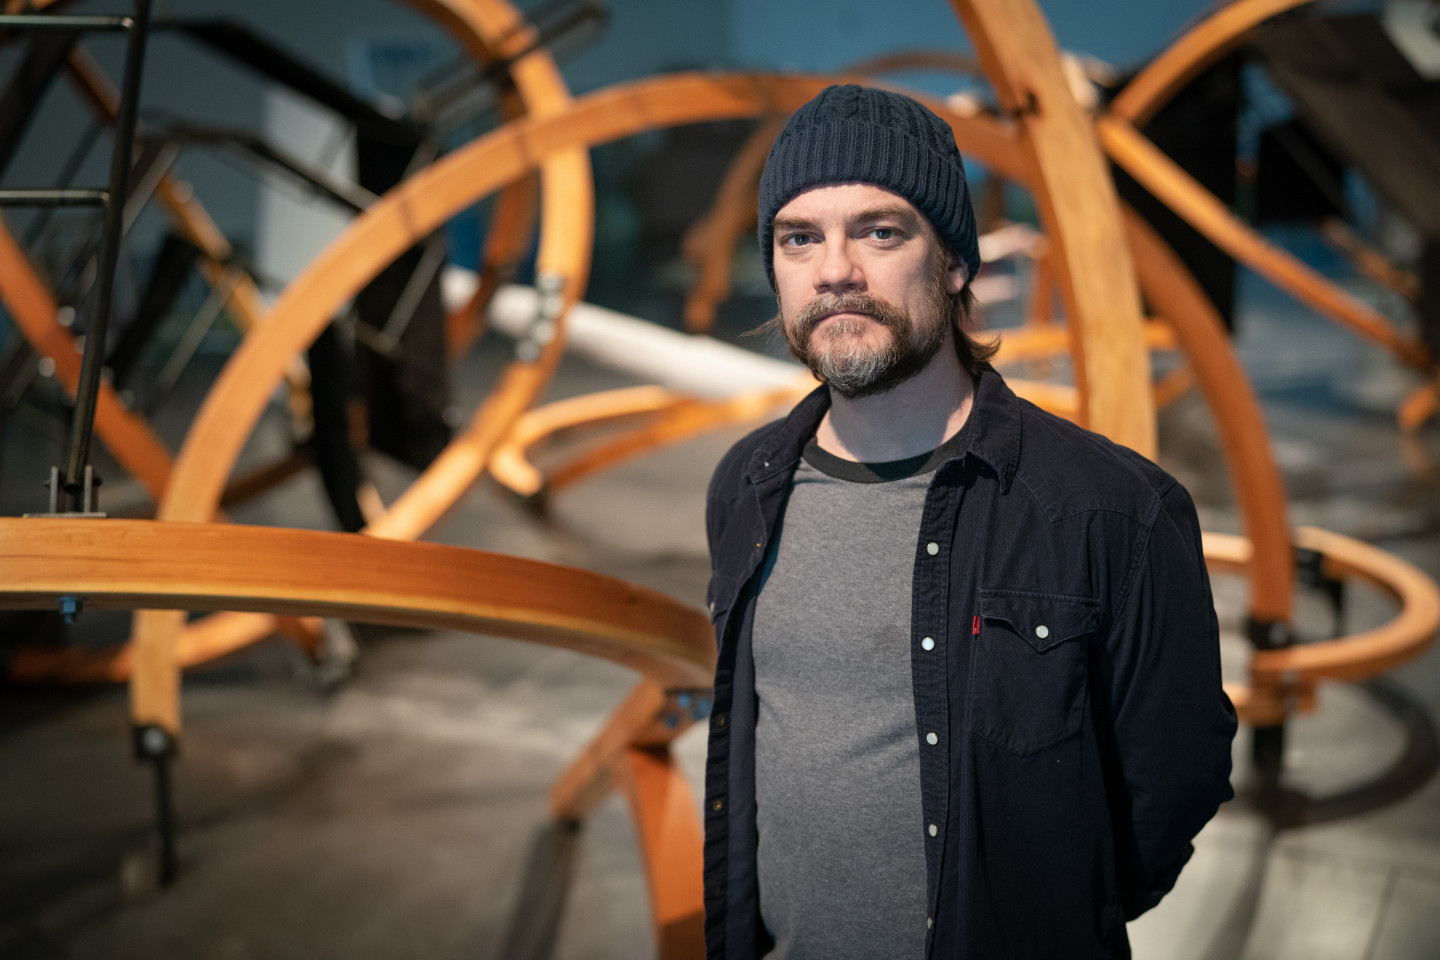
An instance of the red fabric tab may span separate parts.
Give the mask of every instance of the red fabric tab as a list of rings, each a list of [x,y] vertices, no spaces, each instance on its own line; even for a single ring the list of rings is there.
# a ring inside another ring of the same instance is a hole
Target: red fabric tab
[[[972,626],[972,635],[977,635],[980,633],[981,619],[977,614],[973,619]]]

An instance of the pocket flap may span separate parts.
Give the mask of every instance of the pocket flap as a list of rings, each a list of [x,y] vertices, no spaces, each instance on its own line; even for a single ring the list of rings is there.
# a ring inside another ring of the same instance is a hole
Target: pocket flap
[[[1098,600],[1084,597],[994,589],[982,589],[980,596],[981,615],[984,620],[1005,623],[1037,652],[1043,652],[1058,644],[1094,631],[1098,627],[1100,607]]]

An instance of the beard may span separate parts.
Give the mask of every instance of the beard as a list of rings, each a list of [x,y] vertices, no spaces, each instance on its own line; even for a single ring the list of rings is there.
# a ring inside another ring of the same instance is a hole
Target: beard
[[[942,274],[928,286],[921,308],[925,316],[915,317],[885,300],[866,293],[825,294],[808,301],[790,324],[781,323],[791,353],[834,391],[849,400],[884,393],[920,373],[945,343],[950,324],[950,299]],[[851,312],[867,315],[887,331],[886,342],[878,348],[863,341],[868,321],[845,318],[830,321],[817,336],[815,328],[823,318],[837,312]]]

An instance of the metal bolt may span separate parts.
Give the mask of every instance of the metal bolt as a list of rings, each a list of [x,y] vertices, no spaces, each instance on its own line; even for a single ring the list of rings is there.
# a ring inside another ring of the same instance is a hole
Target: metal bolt
[[[58,602],[60,615],[66,624],[73,624],[83,607],[83,601],[78,596],[61,596]]]

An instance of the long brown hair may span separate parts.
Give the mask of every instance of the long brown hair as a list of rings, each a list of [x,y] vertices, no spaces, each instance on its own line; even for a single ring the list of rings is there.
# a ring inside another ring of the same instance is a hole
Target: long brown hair
[[[973,291],[971,283],[967,281],[966,285],[957,293],[950,295],[950,301],[955,350],[962,367],[973,376],[978,375],[981,369],[992,361],[1001,346],[998,333],[987,340],[976,339],[971,333],[979,323],[980,315],[978,300]]]

